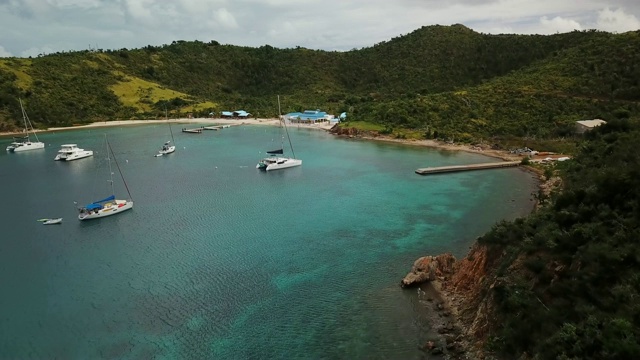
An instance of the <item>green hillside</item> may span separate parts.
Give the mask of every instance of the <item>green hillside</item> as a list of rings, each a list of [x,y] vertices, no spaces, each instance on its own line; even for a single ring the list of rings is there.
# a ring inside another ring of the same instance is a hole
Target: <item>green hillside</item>
[[[67,125],[106,120],[161,117],[166,106],[171,116],[202,116],[212,111],[244,109],[259,117],[273,117],[277,111],[275,94],[282,95],[283,111],[298,111],[310,108],[321,108],[332,113],[347,111],[350,119],[381,125],[390,133],[399,135],[398,129],[412,129],[425,136],[468,141],[512,136],[548,139],[567,136],[574,121],[582,118],[638,117],[640,41],[638,32],[619,34],[590,31],[551,35],[490,35],[477,33],[461,25],[424,27],[413,32],[367,48],[345,52],[331,52],[301,48],[279,49],[268,46],[254,48],[198,42],[176,41],[168,45],[132,49],[87,51],[52,54],[31,59],[0,58],[0,128],[6,130],[21,122],[17,97],[22,97],[32,120],[40,127]]]

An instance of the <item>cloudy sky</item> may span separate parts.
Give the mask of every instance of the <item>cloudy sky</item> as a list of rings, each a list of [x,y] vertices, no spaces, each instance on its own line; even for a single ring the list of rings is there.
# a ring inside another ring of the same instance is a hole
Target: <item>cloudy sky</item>
[[[254,47],[267,44],[280,48],[302,47],[338,51],[366,47],[410,32],[426,25],[448,25],[461,23],[479,32],[490,33],[548,34],[578,30],[596,29],[613,32],[622,32],[640,29],[640,0],[376,0],[91,0],[0,0],[0,57],[25,57],[61,51],[70,51],[94,48],[106,49],[139,48],[148,45],[170,44],[173,40],[199,40],[205,42],[215,40],[221,43]]]

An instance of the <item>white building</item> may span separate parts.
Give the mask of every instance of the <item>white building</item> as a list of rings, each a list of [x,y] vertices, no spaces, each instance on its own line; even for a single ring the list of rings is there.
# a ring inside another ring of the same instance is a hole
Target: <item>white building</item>
[[[577,121],[576,124],[576,132],[580,134],[581,134],[596,127],[606,123],[606,121],[599,119],[594,119],[592,120],[587,120]]]

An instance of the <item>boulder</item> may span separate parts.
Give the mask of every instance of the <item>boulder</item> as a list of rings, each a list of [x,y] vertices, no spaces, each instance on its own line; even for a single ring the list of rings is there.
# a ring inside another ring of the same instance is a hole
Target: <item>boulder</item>
[[[454,264],[456,260],[452,254],[447,253],[436,256],[427,256],[417,259],[414,263],[411,270],[404,278],[401,282],[401,287],[407,287],[428,281],[432,281],[444,276],[452,273]]]

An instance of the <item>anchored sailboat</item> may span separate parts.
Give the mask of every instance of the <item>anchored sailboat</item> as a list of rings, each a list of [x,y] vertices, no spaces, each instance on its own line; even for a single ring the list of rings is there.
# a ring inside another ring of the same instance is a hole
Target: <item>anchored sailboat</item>
[[[266,152],[271,156],[261,159],[256,166],[257,169],[268,171],[281,169],[298,166],[302,166],[302,160],[296,158],[286,125],[286,121],[281,117],[280,101],[279,94],[278,96],[278,115],[280,122],[281,130],[284,129],[284,133],[286,134],[293,157],[277,156],[280,155],[284,155],[284,135],[281,133],[281,148]]]
[[[162,147],[154,157],[158,157],[175,152],[176,148],[174,139],[171,126],[171,124],[169,121],[169,128],[172,140],[170,141],[165,142]],[[166,106],[165,108],[165,117],[167,121],[168,119]]]
[[[105,198],[88,204],[78,208],[79,212],[78,219],[82,221],[114,215],[133,208],[133,202],[127,185],[121,170],[117,162],[115,155],[105,134],[106,151],[109,173],[109,178],[108,182],[110,183],[111,195]],[[112,158],[120,175],[129,196],[127,200],[118,200],[115,196],[113,174],[111,163]]]
[[[13,152],[19,152],[38,149],[44,149],[45,145],[43,142],[39,142],[39,140],[28,117],[23,105],[23,104],[20,98],[19,100],[25,128],[24,133],[27,135],[20,137],[14,137],[13,140],[14,140],[8,147],[7,145],[6,151]],[[31,130],[36,140],[35,142],[30,141],[29,130]]]

